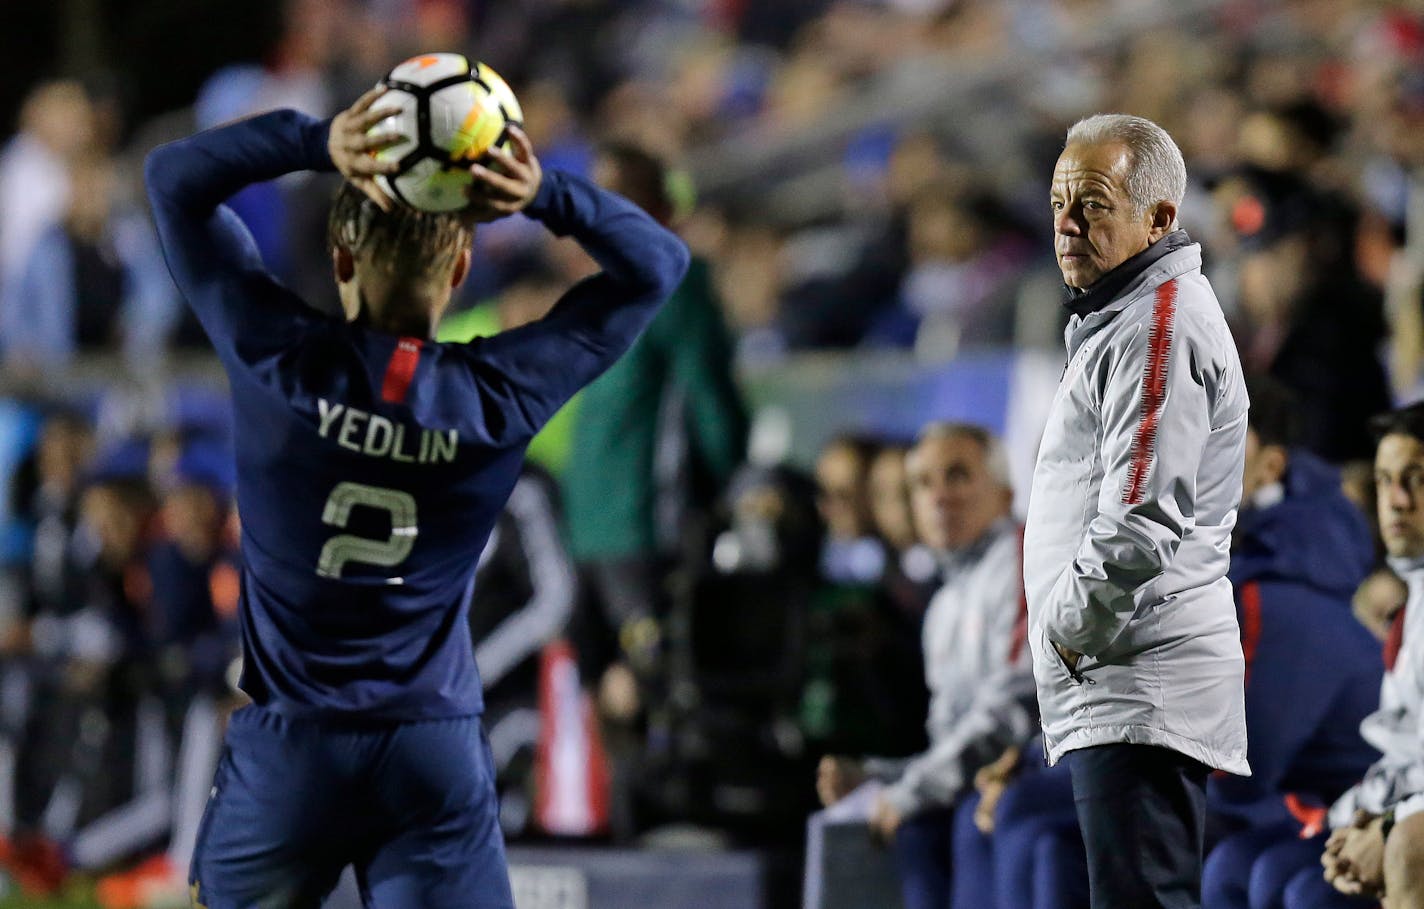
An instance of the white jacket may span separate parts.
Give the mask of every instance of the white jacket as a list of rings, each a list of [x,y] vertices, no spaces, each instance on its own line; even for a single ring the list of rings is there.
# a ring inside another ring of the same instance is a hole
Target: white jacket
[[[1113,742],[1163,746],[1232,773],[1249,774],[1244,711],[1244,664],[1228,569],[1230,540],[1241,490],[1248,402],[1236,348],[1213,291],[1201,272],[1200,248],[1178,230],[1110,273],[1077,301],[1066,334],[1069,360],[1050,410],[1035,469],[1027,519],[1024,568],[1034,664],[1047,758],[1053,764],[1067,751]],[[1085,655],[1071,674],[1050,641]]]
[[[1389,564],[1407,584],[1408,592],[1405,609],[1402,643],[1393,665],[1382,678],[1379,708],[1360,723],[1361,736],[1382,753],[1360,782],[1342,795],[1331,808],[1329,818],[1331,827],[1349,826],[1357,808],[1377,815],[1394,806],[1396,822],[1410,815],[1424,811],[1424,560],[1392,560]]]
[[[977,542],[943,558],[945,582],[932,599],[925,616],[922,633],[925,676],[931,695],[927,728],[931,745],[927,752],[907,760],[873,760],[866,763],[871,774],[888,783],[884,796],[905,815],[953,804],[981,766],[995,759],[1008,745],[1020,743],[1036,730],[1031,667],[1024,637],[1021,573],[1021,539],[1018,524],[1005,517]]]

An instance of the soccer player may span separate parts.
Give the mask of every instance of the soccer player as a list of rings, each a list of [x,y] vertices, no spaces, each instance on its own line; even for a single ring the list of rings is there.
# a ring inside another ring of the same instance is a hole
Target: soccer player
[[[346,864],[353,864],[368,906],[512,908],[488,746],[480,726],[482,697],[465,616],[477,558],[518,476],[526,443],[563,403],[625,351],[683,277],[688,261],[686,246],[632,204],[573,175],[542,171],[525,134],[512,128],[514,152],[490,151],[491,166],[472,165],[471,206],[459,215],[434,215],[396,206],[377,189],[374,177],[390,168],[369,155],[394,137],[366,134],[385,117],[376,88],[328,124],[289,110],[264,114],[159,147],[145,162],[148,189],[170,271],[218,351],[233,392],[243,569],[240,609],[244,654],[242,686],[254,703],[233,717],[189,874],[193,902],[208,909],[318,907]],[[603,271],[571,288],[543,320],[472,344],[434,343],[431,333],[469,265],[470,224],[520,212],[581,243]],[[328,220],[332,260],[346,319],[313,311],[265,271],[247,231],[222,201],[246,185],[296,171],[336,169],[346,178]]]

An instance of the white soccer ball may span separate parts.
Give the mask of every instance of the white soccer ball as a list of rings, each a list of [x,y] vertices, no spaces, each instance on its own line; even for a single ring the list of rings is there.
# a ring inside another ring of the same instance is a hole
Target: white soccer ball
[[[397,108],[398,112],[378,123],[371,131],[399,135],[401,141],[375,154],[379,160],[399,162],[399,172],[376,177],[381,188],[399,201],[426,212],[449,212],[468,205],[469,167],[494,147],[509,149],[508,126],[522,125],[523,115],[517,99],[505,81],[488,66],[454,53],[435,53],[410,58],[397,66],[381,81],[388,89],[376,105]]]

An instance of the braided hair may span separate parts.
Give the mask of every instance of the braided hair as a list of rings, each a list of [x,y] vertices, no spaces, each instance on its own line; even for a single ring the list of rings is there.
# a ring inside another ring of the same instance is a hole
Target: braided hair
[[[459,213],[432,213],[397,204],[390,213],[383,211],[363,193],[348,182],[343,182],[333,201],[328,218],[327,237],[329,246],[345,248],[354,255],[365,254],[371,266],[392,277],[411,278],[443,275],[453,268],[460,254],[471,244],[474,227]]]

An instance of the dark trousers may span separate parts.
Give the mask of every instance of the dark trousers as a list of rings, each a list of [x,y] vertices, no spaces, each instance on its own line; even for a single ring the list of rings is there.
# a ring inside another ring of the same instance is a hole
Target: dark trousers
[[[1135,744],[1114,744],[1073,751],[1067,756],[1072,776],[1075,806],[1087,854],[1092,909],[1200,909],[1205,817],[1205,784],[1209,769],[1199,762],[1168,749]]]

